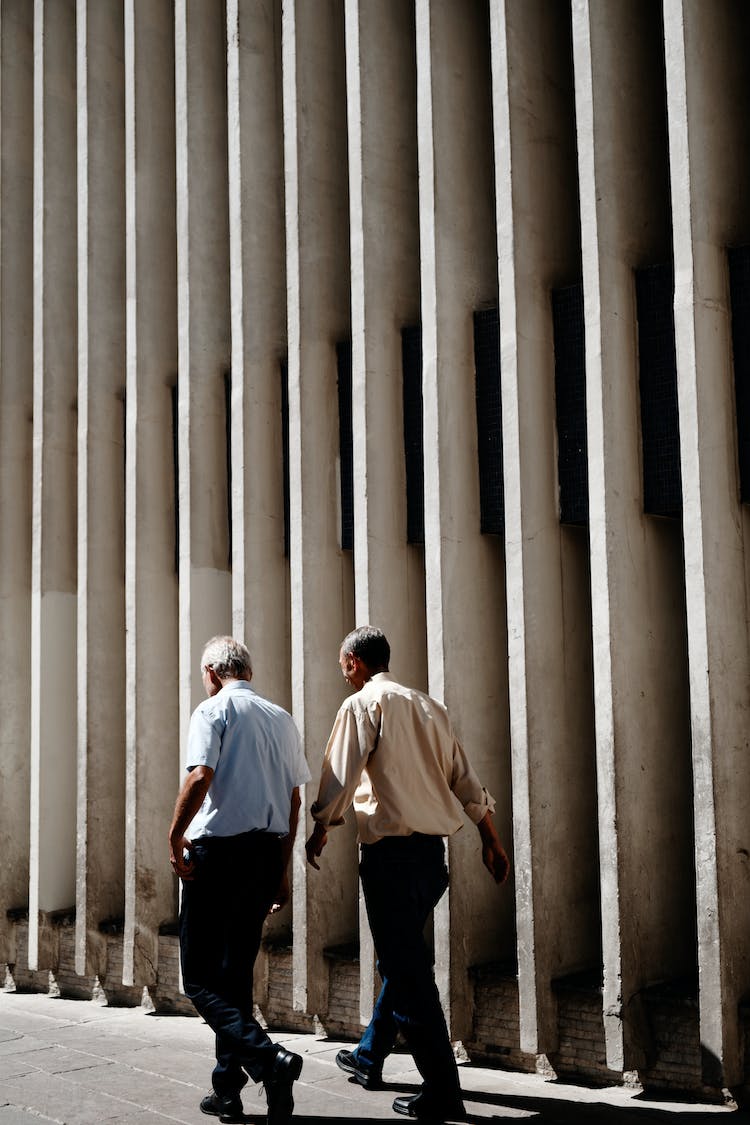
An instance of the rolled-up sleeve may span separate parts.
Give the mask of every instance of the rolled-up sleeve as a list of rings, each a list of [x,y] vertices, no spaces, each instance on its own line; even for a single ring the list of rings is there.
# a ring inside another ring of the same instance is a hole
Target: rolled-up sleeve
[[[454,739],[453,750],[453,766],[451,782],[451,789],[462,805],[467,816],[477,825],[488,812],[495,813],[495,800],[488,790],[482,786],[458,739]]]
[[[377,741],[377,726],[372,723],[366,712],[358,713],[348,700],[338,712],[325,752],[317,798],[311,808],[311,814],[314,820],[327,828],[344,823],[345,815],[353,800],[361,779],[363,769]]]

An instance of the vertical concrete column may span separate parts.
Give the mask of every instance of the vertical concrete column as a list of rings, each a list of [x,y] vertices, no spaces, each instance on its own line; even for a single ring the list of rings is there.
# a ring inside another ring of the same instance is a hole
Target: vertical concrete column
[[[585,528],[561,527],[557,487],[554,347],[550,290],[554,285],[574,281],[580,274],[575,118],[568,7],[539,0],[509,0],[491,8],[502,388],[506,563],[520,1027],[520,1048],[533,1053],[553,1054],[557,1046],[557,1025],[552,980],[569,971],[600,965],[595,756],[593,721],[588,552]]]
[[[174,68],[174,25],[172,0],[126,0],[124,8],[125,55],[126,321],[127,374],[126,445],[126,809],[124,983],[150,986],[156,982],[159,924],[175,917],[177,888],[168,861],[166,834],[174,803],[179,757],[178,726],[178,606],[176,555],[175,451],[173,400],[177,368]]]
[[[184,747],[190,713],[204,695],[199,668],[200,656],[206,639],[231,630],[231,579],[229,559],[228,433],[226,386],[230,357],[229,247],[228,208],[226,43],[223,6],[211,0],[179,0],[175,5],[175,57],[178,311],[178,403],[180,651],[180,738]]]
[[[247,641],[253,655],[254,681],[259,691],[285,707],[291,706],[289,635],[289,568],[284,554],[285,526],[282,462],[281,361],[286,351],[286,308],[280,6],[268,0],[227,0],[227,57],[229,180],[229,221],[231,262],[232,472],[232,589],[233,631]]]
[[[125,174],[123,0],[78,0],[76,13],[78,124],[78,585],[78,777],[76,913],[76,972],[106,975],[106,941],[98,932],[99,921],[124,915],[125,782],[124,427],[125,358]]]
[[[426,688],[424,550],[406,543],[406,490],[403,430],[401,328],[419,320],[419,251],[414,14],[412,7],[394,0],[375,6],[359,0],[348,0],[345,7],[351,252],[352,358],[352,418],[355,455],[354,514],[355,616],[357,624],[374,623],[383,628],[391,643],[393,672],[417,687]],[[360,1005],[363,1024],[370,1019],[374,987],[373,952],[362,896],[360,891]]]
[[[750,984],[747,810],[750,799],[750,774],[747,768],[747,717],[750,706],[750,661],[747,619],[749,516],[738,502],[735,414],[725,252],[726,244],[750,242],[747,206],[748,160],[748,87],[744,47],[749,29],[747,8],[726,2],[710,6],[667,0],[664,8],[671,185],[674,229],[676,334],[684,506],[685,577],[687,596],[694,789],[700,1027],[704,1080],[714,1086],[741,1083],[744,1071],[737,1003]]]
[[[245,639],[253,658],[253,682],[260,692],[288,709],[291,705],[289,622],[289,564],[285,555],[281,359],[286,353],[286,309],[282,101],[281,96],[281,7],[272,0],[229,0],[227,7],[227,85],[232,387],[231,406],[232,623],[233,634]],[[263,1008],[266,1002],[267,968],[261,957],[256,965],[255,1000]],[[288,930],[290,906],[267,922],[268,933]]]
[[[346,0],[347,109],[349,145],[353,370],[353,428],[357,465],[355,475],[355,615],[358,623],[379,622],[391,641],[394,664],[417,685],[426,684],[424,580],[422,553],[407,545],[400,328],[419,317],[419,230],[416,137],[416,106],[414,12],[396,0],[373,6],[358,0]]]
[[[346,689],[336,667],[339,643],[354,621],[352,562],[340,547],[337,459],[339,453],[336,344],[350,333],[346,101],[343,8],[332,0],[311,4],[303,2],[284,5],[282,29],[287,281],[290,483],[290,554],[293,711],[303,733],[313,781],[305,793],[305,808],[315,799],[320,764],[332,721]],[[322,951],[326,946],[351,941],[357,931],[357,866],[353,824],[333,831],[324,857],[325,871],[317,872],[305,864],[303,830],[299,834],[294,860],[293,951],[294,1007],[313,1013],[326,1013],[328,978]]]
[[[591,572],[604,979],[603,1005],[608,1067],[619,1071],[638,1068],[647,1062],[648,1041],[640,1007],[642,990],[651,983],[689,974],[694,962],[690,760],[683,580],[679,525],[667,525],[643,513],[634,266],[664,260],[669,252],[668,170],[665,161],[665,122],[657,107],[663,105],[662,29],[659,10],[649,3],[575,2],[572,7],[580,186],[585,318]]]
[[[29,747],[31,639],[31,541],[33,356],[32,343],[33,273],[32,235],[33,213],[33,7],[19,0],[0,6],[0,372],[0,596],[0,634],[3,638],[0,677],[0,708],[5,717],[0,729],[0,787],[4,807],[0,823],[0,847],[4,858],[0,870],[0,961],[15,961],[14,928],[7,923],[6,910],[27,905],[29,886],[29,801],[30,767]]]
[[[417,93],[423,358],[426,604],[430,693],[446,702],[463,743],[482,781],[498,799],[498,827],[505,840],[510,836],[508,735],[507,660],[503,547],[498,539],[480,535],[480,521],[472,310],[497,300],[497,280],[488,5],[482,1],[456,5],[447,0],[416,0]],[[477,960],[497,959],[512,950],[512,900],[482,875],[478,833],[468,823],[450,845],[451,888],[435,915],[436,972],[454,1038],[464,1037],[470,1023],[466,969]]]
[[[50,911],[72,907],[75,900],[76,833],[76,404],[77,386],[76,321],[76,185],[75,4],[70,0],[51,5],[35,0],[34,13],[34,426],[32,542],[31,791],[30,889],[29,898],[29,968],[50,968],[52,953],[45,920]]]

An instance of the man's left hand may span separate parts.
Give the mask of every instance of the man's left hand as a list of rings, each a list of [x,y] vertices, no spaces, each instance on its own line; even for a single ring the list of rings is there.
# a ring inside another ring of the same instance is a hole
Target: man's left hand
[[[482,844],[482,859],[484,865],[498,885],[503,884],[508,877],[510,870],[510,860],[499,841],[489,841]]]
[[[320,856],[327,842],[327,833],[325,828],[317,821],[314,829],[307,841],[305,846],[306,850],[307,860],[316,870],[320,869],[317,860]]]
[[[503,847],[494,825],[491,812],[488,811],[483,818],[477,825],[482,843],[482,859],[484,865],[498,885],[505,882],[510,871],[510,861]]]

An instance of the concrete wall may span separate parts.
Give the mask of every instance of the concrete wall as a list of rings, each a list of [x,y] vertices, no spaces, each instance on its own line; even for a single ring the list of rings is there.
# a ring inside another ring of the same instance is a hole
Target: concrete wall
[[[198,657],[208,635],[232,629],[250,644],[258,688],[295,712],[314,776],[345,687],[335,664],[340,638],[358,622],[381,623],[391,639],[395,674],[445,700],[479,775],[498,800],[497,825],[515,859],[511,885],[498,891],[481,868],[478,836],[469,824],[449,842],[450,888],[434,917],[435,970],[454,1039],[479,1057],[608,1082],[627,1079],[712,1093],[745,1080],[743,999],[750,989],[748,800],[750,515],[740,500],[728,248],[750,244],[746,6],[736,0],[490,0],[225,0],[0,0],[0,698],[1,702],[0,955],[17,987],[56,987],[133,1004],[146,987],[158,1005],[181,1007],[174,955],[177,889],[166,861],[166,838],[190,711],[201,694]],[[353,824],[332,835],[323,878],[304,863],[305,814],[293,858],[293,903],[270,922],[255,995],[270,1021],[356,1033],[370,1011],[378,975],[359,893]],[[674,299],[664,325],[673,349],[682,502],[664,516],[647,513],[637,276],[652,267],[674,268]],[[574,526],[560,517],[559,357],[553,294],[579,287],[585,511]],[[504,522],[495,534],[482,533],[473,314],[497,309]],[[408,542],[401,331],[421,329],[424,542]],[[351,479],[339,436],[340,347],[351,354]],[[352,543],[342,541],[343,488],[353,500]]]

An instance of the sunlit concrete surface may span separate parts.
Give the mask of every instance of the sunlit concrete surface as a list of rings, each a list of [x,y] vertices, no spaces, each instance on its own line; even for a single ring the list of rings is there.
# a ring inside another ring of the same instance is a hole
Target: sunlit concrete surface
[[[507,886],[495,888],[482,868],[478,835],[468,824],[447,843],[450,883],[430,929],[437,981],[453,1041],[472,1062],[607,1086],[690,1091],[710,1102],[750,1081],[750,436],[750,4],[731,0],[0,0],[0,966],[19,989],[65,996],[131,1004],[147,989],[158,1012],[183,1010],[175,942],[179,889],[168,864],[166,832],[182,773],[188,715],[202,693],[197,659],[207,636],[232,629],[250,646],[257,690],[293,711],[315,779],[336,711],[347,692],[335,660],[342,636],[369,620],[390,636],[394,676],[442,698],[481,780],[497,799],[496,824],[514,862]],[[332,832],[321,873],[304,862],[315,784],[308,785],[292,865],[292,902],[269,922],[254,986],[270,1027],[355,1037],[371,1011],[378,975],[358,882],[354,822]]]
[[[148,1015],[143,1009],[107,1007],[88,1001],[58,1000],[36,994],[4,994],[0,994],[0,1125],[31,1125],[42,1121],[68,1125],[164,1125],[168,1122],[197,1125],[207,1120],[197,1106],[209,1088],[213,1060],[213,1034],[198,1017]],[[750,1120],[746,1112],[691,1102],[651,1101],[626,1088],[588,1089],[544,1081],[541,1077],[462,1065],[460,1075],[469,1123],[512,1120],[540,1125],[668,1125],[707,1125],[711,1122],[739,1125]],[[384,1068],[385,1089],[365,1092],[336,1067],[335,1054],[348,1043],[275,1032],[272,1038],[304,1056],[302,1077],[294,1086],[295,1118],[302,1125],[335,1125],[343,1121],[400,1120],[390,1107],[395,1096],[415,1090],[420,1079],[407,1054],[391,1055]],[[263,1121],[266,1100],[260,1087],[248,1084],[242,1101],[248,1121]]]

